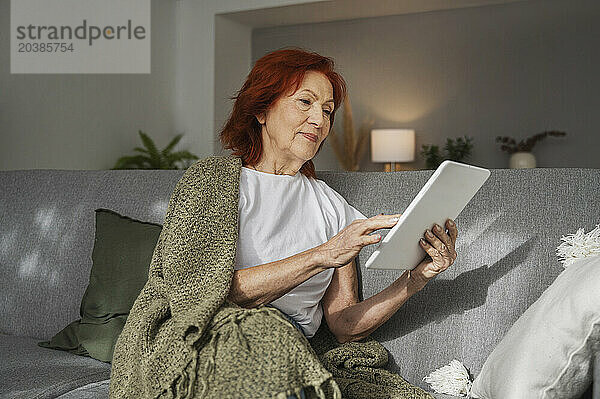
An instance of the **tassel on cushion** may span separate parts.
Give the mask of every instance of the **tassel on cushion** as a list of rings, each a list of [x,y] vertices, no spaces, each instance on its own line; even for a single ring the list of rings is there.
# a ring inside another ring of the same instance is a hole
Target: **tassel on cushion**
[[[434,371],[422,379],[430,384],[434,392],[458,396],[466,396],[470,394],[472,383],[469,373],[465,366],[458,360],[454,359],[449,364]]]
[[[562,236],[561,240],[564,241],[557,248],[556,254],[562,263],[564,268],[569,266],[578,259],[588,257],[600,255],[600,224],[598,224],[595,229],[585,234],[583,228],[578,229],[577,233],[566,236]]]

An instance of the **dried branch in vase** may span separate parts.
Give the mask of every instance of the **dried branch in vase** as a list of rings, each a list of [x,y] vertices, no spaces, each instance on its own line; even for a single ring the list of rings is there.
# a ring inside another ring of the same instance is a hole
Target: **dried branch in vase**
[[[512,154],[516,152],[531,152],[536,143],[541,140],[548,136],[564,136],[567,134],[565,132],[555,131],[546,131],[522,140],[517,144],[514,138],[503,136],[497,136],[495,142],[502,143],[501,150]]]
[[[367,146],[367,141],[371,128],[375,121],[372,119],[363,124],[359,130],[357,138],[356,136],[354,126],[352,110],[350,105],[349,96],[344,97],[343,116],[343,146],[341,143],[335,129],[331,128],[328,138],[328,140],[339,162],[345,171],[358,171],[360,162],[363,156]]]

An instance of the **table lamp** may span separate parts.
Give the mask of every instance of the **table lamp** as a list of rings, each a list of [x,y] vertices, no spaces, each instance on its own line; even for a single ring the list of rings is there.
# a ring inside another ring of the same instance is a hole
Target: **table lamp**
[[[371,150],[372,162],[385,162],[385,171],[396,171],[400,165],[396,165],[397,162],[412,162],[415,158],[415,131],[412,129],[373,129],[371,132]]]

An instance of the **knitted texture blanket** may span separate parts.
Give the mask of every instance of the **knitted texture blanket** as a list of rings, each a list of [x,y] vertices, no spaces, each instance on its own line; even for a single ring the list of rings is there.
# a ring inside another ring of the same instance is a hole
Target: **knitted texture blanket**
[[[114,349],[108,398],[268,398],[283,399],[305,388],[309,398],[388,398],[435,399],[430,394],[383,368],[388,362],[388,353],[383,346],[369,337],[357,342],[339,344],[323,321],[317,333],[309,340],[276,309],[264,306],[248,309],[226,300],[232,281],[238,233],[239,180],[242,162],[240,156],[210,156],[196,162],[185,171],[171,195],[162,229],[150,263],[148,280],[135,301]]]

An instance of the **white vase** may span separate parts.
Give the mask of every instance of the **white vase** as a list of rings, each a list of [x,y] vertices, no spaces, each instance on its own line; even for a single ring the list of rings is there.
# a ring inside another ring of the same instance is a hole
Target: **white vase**
[[[536,168],[536,158],[532,153],[528,152],[516,152],[511,155],[509,162],[509,166],[511,169],[530,168]]]

